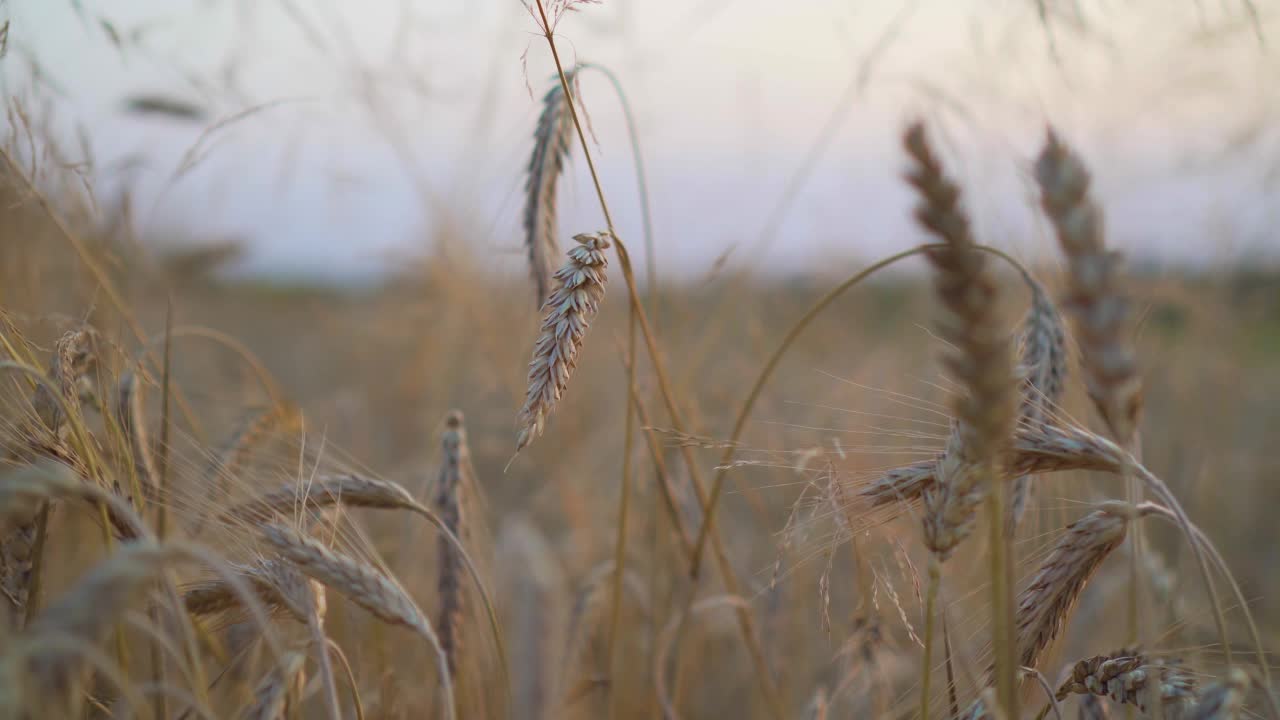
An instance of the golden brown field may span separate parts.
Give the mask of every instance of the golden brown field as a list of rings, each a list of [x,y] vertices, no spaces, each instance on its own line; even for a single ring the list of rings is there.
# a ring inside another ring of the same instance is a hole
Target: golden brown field
[[[1026,271],[969,233],[963,199],[983,190],[955,185],[926,125],[905,127],[900,165],[886,168],[918,192],[921,249],[909,273],[884,273],[844,288],[866,265],[789,279],[727,270],[650,287],[633,278],[626,258],[645,246],[607,226],[557,227],[558,162],[589,150],[572,113],[573,71],[546,91],[525,198],[532,281],[498,274],[456,228],[437,236],[437,248],[373,288],[345,289],[240,279],[217,272],[218,257],[156,253],[86,197],[73,173],[32,172],[19,145],[6,146],[0,177],[0,591],[0,718],[793,718],[1278,717],[1268,654],[1280,634],[1275,430],[1280,424],[1280,275],[1268,268],[1155,274],[1127,269],[1106,245],[1106,198],[1091,194],[1087,166],[1065,137],[1025,151],[1060,258]],[[530,298],[538,281],[551,299],[540,312]]]

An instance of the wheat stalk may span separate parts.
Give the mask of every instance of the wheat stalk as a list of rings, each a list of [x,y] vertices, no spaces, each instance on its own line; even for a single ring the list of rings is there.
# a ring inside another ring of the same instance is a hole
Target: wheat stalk
[[[577,234],[574,238],[579,244],[568,252],[568,261],[555,274],[557,287],[543,307],[544,315],[540,336],[535,344],[529,368],[526,401],[518,414],[520,428],[517,438],[517,453],[542,434],[548,417],[563,394],[574,368],[587,331],[605,291],[607,259],[604,250],[611,246],[608,233]]]
[[[972,530],[976,508],[991,490],[978,468],[999,462],[1014,428],[1015,402],[1011,348],[1005,330],[997,323],[995,282],[986,268],[986,256],[977,249],[968,220],[959,203],[960,189],[945,176],[942,166],[931,149],[921,123],[908,128],[903,145],[915,163],[906,176],[922,198],[915,217],[926,229],[944,241],[944,245],[925,254],[935,267],[936,292],[947,313],[938,321],[942,339],[955,349],[944,354],[944,366],[965,390],[956,400],[956,428],[938,469],[944,480],[936,492],[926,493],[925,535],[928,548],[945,558]]]
[[[534,145],[527,169],[523,222],[526,248],[535,287],[536,301],[539,307],[547,300],[551,290],[556,259],[560,253],[557,216],[558,206],[558,184],[573,139],[574,125],[567,98],[561,84],[557,82],[545,94],[542,101],[543,108],[534,131]],[[576,69],[566,73],[567,82],[576,83]]]
[[[926,642],[921,690],[922,717],[928,714],[934,607],[940,575],[938,567],[972,531],[978,504],[986,502],[990,532],[993,632],[996,657],[996,676],[1002,708],[1011,716],[1017,717],[1013,637],[1009,621],[1012,602],[1012,549],[1005,530],[1005,485],[1002,473],[1006,450],[1013,432],[1016,408],[1012,354],[1008,338],[997,317],[997,287],[986,266],[987,256],[978,249],[966,215],[960,205],[960,190],[947,176],[928,142],[922,123],[910,125],[902,143],[914,163],[905,176],[921,197],[915,215],[922,226],[943,241],[942,246],[925,253],[935,270],[935,291],[945,311],[938,324],[940,335],[949,346],[942,363],[963,389],[955,400],[956,422],[936,474],[940,482],[925,494],[924,537],[932,556],[926,610]]]

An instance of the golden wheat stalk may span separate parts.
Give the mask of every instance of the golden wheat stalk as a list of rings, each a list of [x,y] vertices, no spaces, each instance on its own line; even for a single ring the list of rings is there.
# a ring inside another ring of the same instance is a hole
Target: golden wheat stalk
[[[541,334],[535,344],[529,368],[526,400],[518,415],[519,427],[516,446],[517,453],[543,433],[546,421],[566,389],[590,324],[605,293],[607,259],[604,251],[610,246],[609,233],[587,233],[574,236],[578,244],[568,252],[568,261],[555,274],[557,287],[543,307],[544,315]]]
[[[997,323],[997,287],[986,266],[986,255],[977,249],[968,219],[960,205],[960,189],[948,178],[928,142],[922,123],[909,127],[903,144],[914,163],[906,175],[921,197],[915,216],[922,226],[942,240],[944,245],[926,254],[935,268],[936,292],[946,312],[938,324],[941,335],[951,348],[944,356],[944,366],[964,389],[955,401],[956,421],[954,436],[938,468],[943,481],[935,492],[926,493],[925,534],[927,547],[944,558],[972,531],[976,509],[991,490],[980,468],[998,466],[1013,431],[1016,407],[1012,353],[1005,330]]]

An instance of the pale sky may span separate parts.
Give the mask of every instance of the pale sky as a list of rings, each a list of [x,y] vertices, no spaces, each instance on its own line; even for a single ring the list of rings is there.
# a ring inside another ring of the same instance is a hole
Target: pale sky
[[[1114,243],[1147,260],[1161,263],[1279,255],[1280,89],[1277,84],[1280,0],[1259,0],[1261,43],[1241,2],[1180,0],[1052,1],[1048,34],[1032,0],[643,0],[606,0],[566,16],[558,28],[564,55],[609,66],[620,76],[636,114],[651,186],[660,268],[696,277],[733,245],[732,261],[756,268],[839,270],[920,241],[902,182],[898,132],[906,120],[922,114],[931,120],[985,240],[1032,259],[1052,250],[1032,211],[1027,169],[1048,120],[1082,151],[1094,172]],[[108,207],[128,163],[142,232],[159,242],[178,234],[209,238],[240,237],[252,243],[246,270],[329,277],[374,276],[401,254],[425,249],[441,228],[493,256],[498,267],[521,273],[520,193],[538,102],[553,77],[550,55],[519,0],[363,0],[9,0],[1,6],[11,21],[3,73],[6,98],[48,116],[73,141],[80,126],[91,144],[101,202]],[[640,221],[631,159],[618,102],[601,76],[583,78],[583,93],[599,145],[594,147],[622,234],[639,247]],[[763,229],[813,141],[845,96],[847,110],[767,247],[759,244]],[[564,237],[603,225],[579,150],[562,191]],[[125,113],[123,99],[140,94],[180,98],[206,108],[206,118],[189,123]],[[202,136],[209,126],[266,103],[266,107]],[[33,60],[48,84],[31,81]]]

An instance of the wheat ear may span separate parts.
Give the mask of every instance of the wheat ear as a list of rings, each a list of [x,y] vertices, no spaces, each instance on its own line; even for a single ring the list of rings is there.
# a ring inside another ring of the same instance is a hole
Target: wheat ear
[[[440,518],[459,540],[465,543],[469,540],[469,527],[467,523],[467,496],[474,491],[476,482],[461,411],[453,410],[447,416],[442,436],[443,458],[438,475],[433,502]],[[461,582],[462,563],[457,551],[442,535],[437,542],[439,563],[437,581],[437,589],[440,603],[437,628],[448,662],[449,669],[456,681],[463,639],[462,635],[466,604],[465,590]]]
[[[997,287],[986,266],[986,256],[977,249],[968,220],[959,204],[960,189],[948,179],[929,144],[921,123],[910,126],[903,143],[914,163],[906,177],[922,198],[915,217],[927,230],[942,239],[945,245],[926,254],[935,269],[936,292],[946,312],[938,324],[943,339],[955,349],[944,355],[944,366],[964,388],[956,402],[957,427],[939,468],[945,479],[936,493],[926,493],[925,544],[945,558],[972,530],[976,508],[991,489],[992,474],[974,469],[999,463],[1013,431],[1016,405],[1011,347],[1006,332],[996,320]]]
[[[290,527],[277,524],[268,524],[261,527],[262,537],[273,549],[296,566],[302,573],[341,594],[353,603],[363,608],[384,622],[409,628],[426,640],[435,651],[446,717],[456,720],[456,709],[447,658],[437,635],[417,605],[403,588],[388,576],[369,565],[335,551]]]
[[[1194,677],[1178,664],[1153,659],[1139,650],[1128,648],[1080,660],[1072,667],[1070,676],[1057,690],[1056,699],[1061,701],[1072,695],[1083,695],[1091,697],[1106,697],[1116,703],[1130,705],[1144,712],[1158,706],[1173,717],[1179,717],[1194,701],[1195,684]]]
[[[1065,533],[1035,572],[1028,585],[1018,596],[1016,618],[1018,657],[1021,666],[1035,668],[1044,651],[1060,633],[1084,587],[1102,563],[1123,541],[1135,511],[1126,503],[1112,502],[1068,525]]]
[[[544,316],[540,336],[535,344],[529,367],[526,400],[519,413],[519,432],[517,436],[517,453],[542,434],[548,417],[563,394],[574,369],[590,323],[597,311],[605,291],[607,259],[604,251],[610,246],[608,233],[576,234],[577,245],[568,252],[568,261],[554,274],[557,286],[543,307]]]
[[[73,467],[81,464],[63,442],[69,430],[68,413],[79,412],[79,387],[95,362],[94,333],[91,329],[78,329],[64,334],[56,343],[47,375],[48,381],[38,380],[32,396],[32,404],[39,422],[25,431],[32,455],[65,458]],[[39,546],[42,542],[42,524],[49,508],[43,503],[37,503],[30,513],[21,518],[15,517],[2,528],[3,534],[0,538],[0,589],[11,607],[10,618],[19,625],[26,615]]]
[[[915,216],[922,226],[943,241],[943,246],[925,253],[935,270],[935,292],[945,310],[937,327],[950,348],[943,357],[944,366],[962,387],[954,402],[956,420],[948,447],[938,465],[938,486],[925,493],[924,533],[926,545],[932,552],[926,616],[926,641],[921,688],[921,715],[928,717],[934,608],[940,576],[939,566],[972,531],[978,504],[986,502],[990,534],[993,634],[996,659],[995,675],[1002,709],[1014,718],[1018,715],[1012,627],[1012,549],[1006,531],[1006,491],[1002,467],[1014,427],[1016,404],[1010,341],[997,319],[997,287],[986,265],[987,256],[977,248],[967,217],[960,205],[960,190],[945,174],[928,141],[922,123],[910,125],[904,137],[904,146],[913,163],[906,176],[921,198]]]
[[[527,169],[523,222],[526,248],[538,306],[542,306],[549,296],[556,260],[560,253],[558,237],[558,185],[573,138],[574,126],[568,100],[561,84],[557,81],[542,98],[542,109],[534,133],[534,145]],[[566,73],[567,83],[576,82],[576,69]]]
[[[1042,205],[1053,226],[1068,261],[1070,289],[1066,307],[1074,316],[1090,396],[1115,437],[1126,446],[1135,433],[1142,402],[1141,382],[1130,338],[1131,304],[1123,289],[1122,260],[1119,254],[1107,249],[1104,235],[1102,213],[1089,195],[1091,176],[1077,155],[1050,130],[1035,167],[1035,175],[1042,191]]]
[[[1032,296],[1031,307],[1023,323],[1019,365],[1021,380],[1020,404],[1018,421],[1021,426],[1037,427],[1047,424],[1064,391],[1067,372],[1067,359],[1064,330],[1061,315],[1047,292],[1038,282],[1030,281]],[[1021,475],[1016,478],[1013,485],[1010,512],[1011,521],[1014,526],[1020,521],[1028,504],[1033,485],[1031,476]]]

